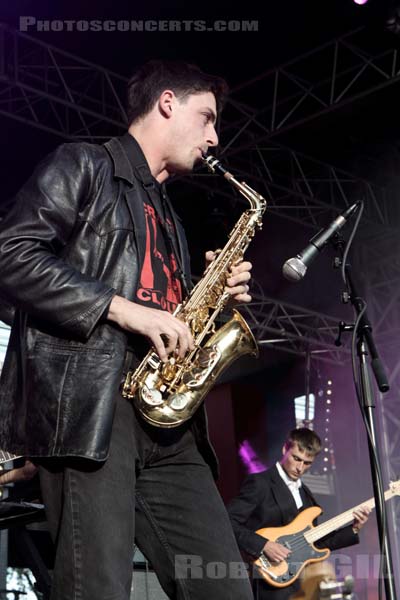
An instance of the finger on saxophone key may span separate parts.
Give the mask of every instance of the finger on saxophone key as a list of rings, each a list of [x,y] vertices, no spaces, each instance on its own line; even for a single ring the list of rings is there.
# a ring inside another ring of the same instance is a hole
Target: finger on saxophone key
[[[189,327],[182,321],[168,312],[143,306],[116,295],[111,302],[108,313],[108,319],[115,322],[122,328],[130,332],[139,334],[148,338],[162,361],[165,362],[168,360],[168,355],[174,353],[177,348],[179,357],[183,358],[188,350],[194,349],[194,341]]]
[[[249,261],[243,261],[232,267],[230,274],[227,280],[227,285],[226,290],[235,302],[250,302],[252,298],[248,293],[249,289],[248,281],[250,282],[252,265]]]

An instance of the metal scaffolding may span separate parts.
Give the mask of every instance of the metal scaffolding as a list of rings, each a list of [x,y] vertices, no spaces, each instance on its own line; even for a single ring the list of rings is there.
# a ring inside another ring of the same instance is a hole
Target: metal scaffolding
[[[282,106],[287,106],[293,99],[289,89],[280,83],[280,78],[289,76],[298,87],[297,93],[303,93],[305,72],[310,78],[306,99],[321,93],[320,103],[315,104],[315,98],[309,106],[309,117],[317,115],[326,90],[326,71],[330,73],[329,85],[332,110],[345,100],[353,100],[360,95],[352,96],[362,83],[365,95],[398,79],[396,50],[390,49],[373,53],[365,47],[367,37],[359,30],[346,35],[234,89],[223,115],[221,134],[224,139],[234,134],[224,146],[224,161],[235,154],[234,167],[238,173],[248,175],[263,188],[270,201],[270,208],[282,217],[297,221],[315,228],[322,220],[330,218],[359,198],[366,202],[365,222],[391,227],[390,214],[385,190],[352,174],[271,142],[260,143],[273,132],[282,131],[282,126],[266,127],[263,121],[265,109],[245,105],[241,100],[245,90],[252,102],[259,98],[265,106],[269,106],[268,94],[255,94],[256,86],[265,86],[265,82],[275,81],[271,109],[275,117]],[[0,114],[58,135],[65,139],[94,141],[103,140],[126,130],[126,116],[122,102],[127,82],[126,78],[15,30],[0,23]],[[385,80],[377,87],[371,79],[360,77],[359,71],[376,73]],[[191,182],[206,188],[210,183],[209,179],[192,177]],[[353,83],[339,93],[339,86],[351,73]],[[327,54],[332,56],[333,63],[329,65],[320,61]],[[250,143],[248,152],[243,152],[242,136]],[[291,128],[300,123],[293,118],[298,112],[291,111]],[[387,70],[388,57],[391,57],[391,70]],[[304,106],[309,103],[295,103]],[[238,111],[242,119],[237,119]]]
[[[271,347],[277,350],[301,356],[308,356],[314,360],[341,366],[347,364],[350,356],[350,338],[343,337],[340,343],[336,343],[338,339],[340,318],[320,312],[311,310],[298,305],[267,296],[263,293],[260,285],[253,280],[255,284],[251,290],[252,302],[237,305],[254,336],[260,349]],[[222,315],[223,320],[228,320],[232,316],[229,313]],[[193,281],[198,282],[200,277],[195,277]],[[262,291],[258,293],[253,290],[255,288]]]
[[[285,64],[270,70],[234,88],[227,106],[221,131],[224,138],[224,155],[241,154],[244,149],[250,149],[273,136],[370,94],[398,81],[400,76],[400,63],[394,37],[389,34],[371,36],[367,29],[358,29],[308,52]],[[126,116],[121,99],[127,82],[126,78],[11,28],[0,23],[0,74],[2,105],[2,114],[21,120],[66,138],[95,139],[107,137],[126,127]]]
[[[268,210],[282,218],[300,223],[314,229],[320,228],[322,223],[327,223],[357,200],[363,200],[365,204],[361,230],[363,238],[367,238],[372,230],[376,234],[380,230],[382,236],[394,227],[390,217],[390,206],[387,190],[338,168],[314,159],[304,154],[276,144],[268,144],[261,147],[255,145],[249,153],[240,157],[235,156],[233,161],[228,157],[227,163],[238,178],[244,178],[268,200]],[[206,175],[198,172],[185,179],[200,188],[232,197],[232,191],[227,189],[226,182],[221,182],[218,176]]]
[[[339,346],[335,344],[338,333],[339,319],[325,314],[313,311],[285,302],[280,302],[272,298],[253,295],[253,302],[248,305],[241,305],[240,308],[260,347],[274,347],[275,349],[304,356],[308,355],[313,359],[343,366],[350,356],[350,352],[346,344]]]
[[[359,28],[300,56],[295,59],[268,71],[234,88],[230,122],[223,130],[225,140],[225,152],[231,154],[239,154],[276,134],[281,133],[368,95],[391,84],[398,82],[400,77],[400,63],[396,38],[389,33],[376,31],[372,32],[366,28]]]
[[[92,141],[117,135],[126,129],[127,120],[122,101],[126,84],[126,79],[117,74],[12,29],[4,24],[0,24],[0,114],[60,136],[65,139],[73,140],[78,139]]]
[[[249,175],[262,185],[271,203],[271,208],[285,218],[294,219],[315,227],[321,219],[343,210],[358,199],[363,199],[366,206],[363,224],[383,225],[381,235],[393,226],[390,216],[390,202],[386,190],[354,175],[272,142],[272,137],[369,95],[386,86],[397,83],[400,78],[400,61],[395,37],[386,32],[371,32],[363,28],[351,32],[264,73],[234,88],[228,105],[224,112],[220,133],[223,149],[221,156],[241,172]],[[368,235],[368,229],[364,227],[363,234]]]
[[[296,221],[315,230],[330,220],[356,200],[363,199],[366,205],[358,240],[365,240],[359,263],[372,265],[368,279],[371,304],[382,321],[385,316],[390,327],[398,323],[397,305],[388,282],[398,280],[399,270],[392,262],[381,260],[386,251],[387,238],[396,239],[397,233],[391,221],[391,203],[386,190],[342,170],[272,142],[262,143],[264,139],[340,106],[398,81],[400,68],[396,49],[387,45],[396,39],[387,35],[372,40],[365,30],[356,30],[234,88],[223,117],[221,133],[225,143],[223,156],[239,176],[243,176],[269,200],[269,210],[283,218]],[[126,115],[121,101],[127,81],[124,77],[0,24],[0,113],[69,139],[99,140],[126,130]],[[199,173],[187,178],[196,186],[231,197],[234,190],[227,190],[219,179]],[[258,323],[269,323],[271,306],[267,302],[255,307]],[[259,312],[265,309],[263,319]]]

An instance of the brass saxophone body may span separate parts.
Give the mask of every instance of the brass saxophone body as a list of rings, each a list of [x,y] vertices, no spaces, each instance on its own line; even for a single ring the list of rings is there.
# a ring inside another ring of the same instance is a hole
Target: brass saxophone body
[[[203,157],[203,161],[211,171],[222,175],[250,202],[250,207],[241,216],[231,232],[224,248],[218,252],[215,258],[208,266],[203,276],[183,303],[177,307],[174,315],[185,322],[191,330],[194,339],[195,347],[182,359],[171,357],[166,364],[162,362],[154,350],[150,350],[136,370],[128,373],[123,388],[122,395],[132,400],[136,408],[147,422],[153,425],[164,428],[176,427],[191,418],[215,382],[216,378],[234,361],[242,355],[247,354],[258,355],[257,343],[244,318],[235,309],[231,319],[217,330],[215,322],[231,296],[225,290],[227,278],[232,267],[240,262],[256,230],[262,228],[262,217],[266,207],[266,202],[263,197],[243,182],[239,182],[221,164],[217,159],[209,155]]]

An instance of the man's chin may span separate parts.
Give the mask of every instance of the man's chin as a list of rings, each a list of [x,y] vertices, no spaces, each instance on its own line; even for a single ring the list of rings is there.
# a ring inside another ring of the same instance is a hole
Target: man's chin
[[[173,165],[171,171],[175,174],[180,175],[184,175],[192,172],[194,167],[194,160],[192,163],[184,164],[179,164]]]

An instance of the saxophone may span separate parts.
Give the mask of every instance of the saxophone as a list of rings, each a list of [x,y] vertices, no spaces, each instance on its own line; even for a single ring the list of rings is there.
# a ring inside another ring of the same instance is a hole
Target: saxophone
[[[216,320],[231,296],[225,290],[226,282],[231,268],[240,262],[256,230],[262,228],[262,217],[266,207],[265,199],[245,183],[237,181],[222,165],[215,157],[204,155],[202,159],[211,172],[220,174],[248,200],[250,207],[242,214],[231,233],[225,247],[219,251],[185,301],[177,307],[173,315],[182,320],[190,327],[194,340],[194,349],[183,358],[170,357],[166,363],[162,362],[154,350],[150,350],[135,371],[128,372],[122,390],[122,395],[130,399],[146,421],[152,425],[164,428],[171,428],[179,425],[191,418],[221,372],[242,355],[250,354],[258,357],[258,349],[256,341],[247,323],[237,310],[233,310],[233,317],[221,327],[216,330]]]

